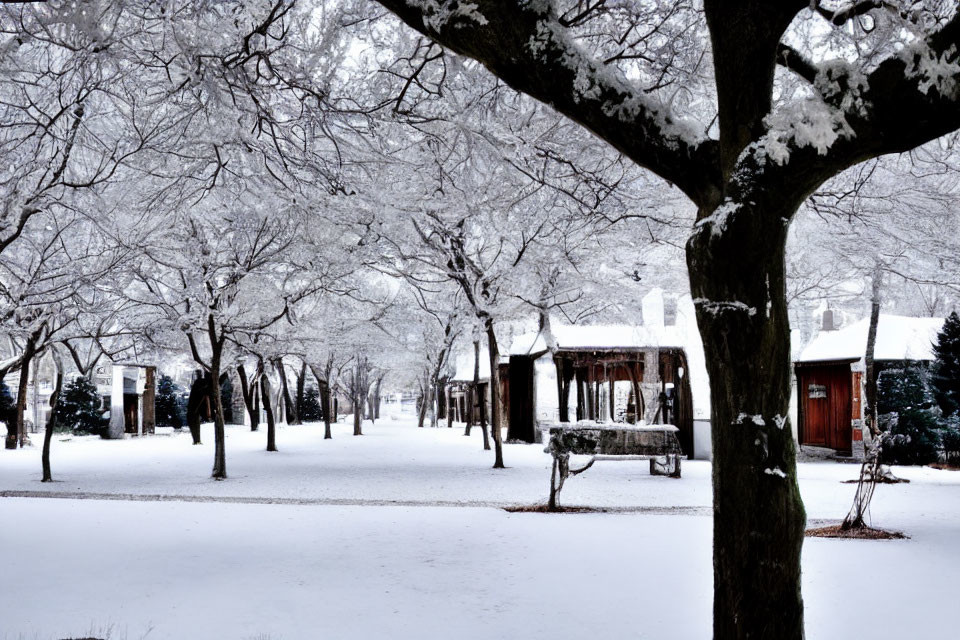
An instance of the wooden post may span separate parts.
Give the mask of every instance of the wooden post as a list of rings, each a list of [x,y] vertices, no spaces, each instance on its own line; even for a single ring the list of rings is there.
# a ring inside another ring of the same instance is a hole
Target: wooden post
[[[634,395],[634,423],[637,424],[644,418],[645,411],[645,407],[639,383],[635,361],[627,363],[628,374],[631,382]]]
[[[154,434],[156,422],[155,416],[156,376],[156,367],[146,367],[145,372],[145,382],[142,399],[142,422],[144,434]]]
[[[586,368],[585,384],[586,404],[586,419],[591,420],[596,420],[596,411],[594,399],[594,373],[593,366],[591,365]]]
[[[562,358],[555,356],[554,360],[557,372],[558,404],[559,422],[569,422],[569,386],[567,382],[564,361]]]
[[[577,402],[576,417],[577,421],[585,419],[584,409],[585,409],[584,403],[583,374],[582,369],[578,368],[575,371],[575,379],[577,390]]]
[[[452,424],[454,416],[455,408],[453,405],[453,397],[452,390],[449,385],[446,385],[445,391],[446,397],[446,415],[448,426],[448,428],[452,428]]]
[[[615,422],[615,389],[616,367],[614,367],[612,376],[610,374],[608,369],[607,372],[608,392],[609,408],[609,413],[611,422]]]
[[[601,380],[595,377],[593,393],[594,391],[594,419],[599,421],[602,413],[601,402]]]

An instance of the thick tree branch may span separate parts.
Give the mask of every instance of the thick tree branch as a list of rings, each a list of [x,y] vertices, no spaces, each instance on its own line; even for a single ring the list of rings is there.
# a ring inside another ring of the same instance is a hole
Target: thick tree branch
[[[891,153],[903,153],[960,128],[960,14],[938,31],[915,45],[887,59],[866,77],[850,78],[839,72],[831,75],[830,80],[839,89],[836,93],[822,96],[826,103],[841,111],[847,128],[823,155],[809,146],[804,147],[791,140],[792,151],[783,168],[793,186],[791,190],[805,198],[826,180],[843,170],[860,162]]]

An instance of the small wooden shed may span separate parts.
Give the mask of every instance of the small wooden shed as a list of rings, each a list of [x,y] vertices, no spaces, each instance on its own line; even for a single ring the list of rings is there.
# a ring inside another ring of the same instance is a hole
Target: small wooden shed
[[[862,423],[864,408],[864,359],[869,321],[865,319],[841,329],[821,331],[803,350],[795,363],[797,390],[798,424],[797,435],[799,444],[829,448],[841,455],[862,455]],[[880,314],[874,351],[875,375],[888,368],[900,368],[911,363],[930,363],[934,358],[932,346],[944,322],[943,318],[920,318]]]
[[[549,348],[547,338],[539,332],[521,336],[511,345],[509,369],[509,439],[531,442],[535,440],[538,414],[554,414],[557,421],[586,420],[635,423],[640,421],[675,424],[679,429],[680,442],[685,454],[693,456],[693,405],[687,357],[678,333],[671,327],[660,326],[656,331],[640,326],[613,325],[595,326],[571,325],[553,327],[552,334],[553,349]],[[550,392],[541,387],[547,383],[554,388]],[[544,369],[551,366],[556,371],[551,375]]]

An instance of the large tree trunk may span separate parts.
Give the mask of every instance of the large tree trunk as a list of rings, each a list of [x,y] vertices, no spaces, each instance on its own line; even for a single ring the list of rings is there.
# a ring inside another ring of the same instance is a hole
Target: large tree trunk
[[[54,364],[56,368],[54,388],[50,397],[49,402],[51,410],[50,416],[47,422],[44,437],[42,453],[42,482],[52,482],[52,476],[50,458],[50,452],[52,437],[56,427],[57,417],[57,408],[62,387],[63,377],[63,367],[61,363],[57,361],[57,357],[54,355]]]
[[[270,452],[277,452],[276,441],[276,423],[271,402],[271,387],[268,376],[265,373],[261,378],[261,393],[267,424],[267,443],[266,450]]]
[[[718,234],[708,223],[688,240],[687,259],[699,328],[703,341],[711,388],[714,510],[714,639],[769,638],[800,640],[803,636],[803,607],[800,592],[800,558],[805,525],[805,514],[796,477],[795,445],[788,417],[790,386],[790,337],[785,291],[784,256],[787,226],[796,209],[768,204],[773,211],[750,211],[759,205],[749,201],[728,218]]]
[[[495,453],[495,460],[493,468],[505,468],[503,457],[502,442],[501,419],[499,371],[499,351],[492,318],[486,317],[486,328],[490,365],[490,379],[491,411],[490,421],[493,434]],[[480,398],[481,406],[485,400]]]
[[[252,379],[248,381],[243,364],[237,366],[237,370],[240,381],[243,400],[250,419],[250,427],[253,432],[257,431],[259,426],[259,411],[254,409],[254,399],[257,374],[254,375]]]

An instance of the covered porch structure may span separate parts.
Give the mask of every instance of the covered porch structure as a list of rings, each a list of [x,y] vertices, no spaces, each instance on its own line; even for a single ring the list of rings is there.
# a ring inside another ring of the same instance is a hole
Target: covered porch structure
[[[541,336],[518,338],[511,349],[509,372],[509,439],[535,441],[538,419],[562,422],[583,421],[637,424],[673,424],[679,428],[678,436],[684,455],[693,456],[693,405],[688,364],[685,350],[663,330],[656,336],[642,327],[562,326],[554,330],[555,348],[549,349]],[[549,383],[556,389],[553,393],[537,388],[538,383]],[[552,364],[553,375],[545,375]]]

